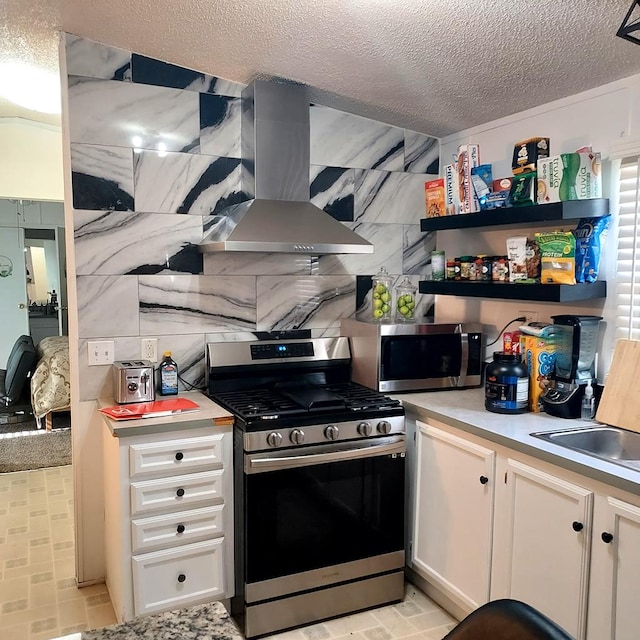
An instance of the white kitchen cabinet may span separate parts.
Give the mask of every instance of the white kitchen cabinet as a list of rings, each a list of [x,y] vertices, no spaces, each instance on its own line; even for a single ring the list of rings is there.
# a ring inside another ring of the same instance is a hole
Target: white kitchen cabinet
[[[593,492],[533,467],[509,458],[499,458],[497,462],[497,477],[502,479],[496,489],[496,511],[494,535],[494,550],[491,599],[512,598],[526,602],[551,618],[576,638],[585,638],[585,632],[589,571],[590,535],[592,523]]]
[[[424,581],[429,594],[458,617],[486,601],[508,597],[526,601],[554,620],[579,640],[636,640],[640,623],[640,610],[636,603],[640,587],[640,497],[514,450],[471,435],[455,427],[430,418],[415,421],[416,442],[410,478],[410,569]],[[477,484],[479,474],[489,479],[485,485]]]
[[[414,570],[429,582],[439,588],[462,609],[469,612],[489,600],[492,535],[494,479],[494,451],[442,430],[431,424],[416,421],[416,452],[415,463],[416,475],[413,535],[411,561]]]
[[[180,430],[146,435],[114,437],[107,426],[104,431],[105,541],[106,579],[117,620],[121,622],[143,615],[230,597],[233,593],[233,562],[232,439],[231,426],[213,427],[209,420],[180,425]]]
[[[640,612],[637,601],[640,588],[640,507],[628,503],[613,497],[597,495],[595,503],[592,544],[592,556],[588,614],[587,621],[587,640],[637,640],[640,623]]]

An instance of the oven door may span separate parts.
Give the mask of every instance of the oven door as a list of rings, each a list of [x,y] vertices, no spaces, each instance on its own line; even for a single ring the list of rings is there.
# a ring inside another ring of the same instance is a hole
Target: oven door
[[[244,535],[245,573],[245,598],[248,603],[398,569],[403,566],[404,522],[404,474],[406,445],[404,436],[389,436],[356,442],[304,447],[271,453],[245,454],[245,518]]]

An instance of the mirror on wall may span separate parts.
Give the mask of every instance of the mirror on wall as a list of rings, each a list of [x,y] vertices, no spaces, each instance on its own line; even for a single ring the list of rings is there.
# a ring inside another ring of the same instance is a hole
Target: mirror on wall
[[[6,265],[0,276],[0,313],[3,318],[3,330],[0,334],[0,368],[4,368],[12,346],[20,335],[30,334],[36,344],[46,336],[67,335],[66,268],[63,203],[57,202],[0,199],[0,262]]]

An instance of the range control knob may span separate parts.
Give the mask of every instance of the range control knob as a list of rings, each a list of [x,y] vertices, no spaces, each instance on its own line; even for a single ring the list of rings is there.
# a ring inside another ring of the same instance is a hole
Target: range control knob
[[[290,438],[291,442],[295,444],[300,445],[304,443],[305,436],[303,431],[299,429],[294,429],[290,434]]]
[[[281,445],[283,439],[281,434],[277,432],[272,432],[267,435],[267,442],[269,446],[273,447],[277,447]]]
[[[385,420],[381,420],[377,425],[377,430],[380,434],[384,434],[386,435],[390,433],[391,431],[391,424],[387,421]]]
[[[357,428],[358,433],[363,436],[370,436],[372,432],[372,427],[370,423],[366,422],[360,422]]]
[[[337,440],[339,436],[339,428],[335,425],[330,425],[326,427],[325,431],[325,435],[327,439],[332,440]]]

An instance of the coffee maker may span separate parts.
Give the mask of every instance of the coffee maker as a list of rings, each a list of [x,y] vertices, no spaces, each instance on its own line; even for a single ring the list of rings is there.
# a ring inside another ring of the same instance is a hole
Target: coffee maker
[[[581,404],[586,386],[590,380],[595,387],[596,376],[595,365],[599,328],[602,317],[596,316],[566,315],[551,316],[554,323],[553,338],[556,346],[555,351],[556,356],[554,372],[550,386],[540,397],[545,410],[548,414],[564,418],[579,418],[581,414]]]

